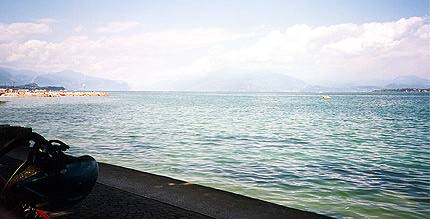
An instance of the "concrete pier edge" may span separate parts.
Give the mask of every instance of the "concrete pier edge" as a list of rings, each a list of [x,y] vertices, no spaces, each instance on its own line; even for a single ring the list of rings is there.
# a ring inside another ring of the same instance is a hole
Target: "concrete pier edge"
[[[168,177],[145,172],[101,162],[99,162],[99,175],[96,183],[113,188],[135,195],[199,214],[218,219],[307,219],[332,218],[327,216],[311,212],[296,209],[257,199],[213,188],[191,183]],[[26,159],[26,152],[18,150],[7,155],[13,158],[20,160]],[[109,196],[109,192],[107,192],[106,196]],[[127,212],[126,208],[123,212]]]
[[[99,170],[100,172],[98,182],[102,184],[141,196],[155,200],[187,210],[215,218],[231,219],[284,218],[298,219],[305,218],[331,218],[324,215],[309,212],[287,207],[261,200],[237,194],[221,190],[187,182],[167,177],[118,166],[105,163],[99,163]]]

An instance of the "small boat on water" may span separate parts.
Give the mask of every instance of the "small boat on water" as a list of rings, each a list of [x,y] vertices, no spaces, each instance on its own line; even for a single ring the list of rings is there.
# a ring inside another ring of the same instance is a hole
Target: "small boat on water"
[[[331,97],[327,95],[323,95],[322,98],[323,99],[330,99]]]

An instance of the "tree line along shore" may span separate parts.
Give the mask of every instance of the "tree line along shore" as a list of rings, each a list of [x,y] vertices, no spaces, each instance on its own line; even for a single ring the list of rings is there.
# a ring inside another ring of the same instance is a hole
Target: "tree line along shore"
[[[54,97],[75,96],[107,96],[109,95],[105,92],[85,91],[61,91],[43,90],[39,90],[17,89],[0,89],[0,96],[3,97]]]

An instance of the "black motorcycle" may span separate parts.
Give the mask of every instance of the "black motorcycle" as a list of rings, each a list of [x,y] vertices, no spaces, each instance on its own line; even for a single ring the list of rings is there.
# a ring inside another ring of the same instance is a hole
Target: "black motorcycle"
[[[98,165],[95,159],[90,156],[73,157],[64,153],[70,147],[60,140],[47,140],[39,134],[32,132],[31,128],[27,128],[5,125],[0,125],[0,206],[8,211],[13,213],[17,218],[39,218],[48,219],[49,217],[44,211],[55,212],[63,211],[84,199],[89,194],[97,179],[98,175]],[[17,151],[21,155],[26,154],[24,161],[11,157],[7,154],[13,151]]]

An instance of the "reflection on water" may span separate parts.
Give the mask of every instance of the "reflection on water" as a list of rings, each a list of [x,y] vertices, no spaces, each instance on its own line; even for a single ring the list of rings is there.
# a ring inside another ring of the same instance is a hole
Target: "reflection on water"
[[[430,115],[428,94],[405,95],[347,94],[333,94],[331,100],[324,100],[318,95],[302,95],[279,93],[258,94],[232,93],[121,92],[117,92],[108,97],[22,98],[0,99],[10,101],[0,106],[0,123],[29,126],[50,138],[57,138],[72,145],[72,154],[92,154],[99,160],[154,173],[160,174],[215,187],[296,208],[318,212],[337,217],[372,218],[424,218],[430,211],[430,151]]]

